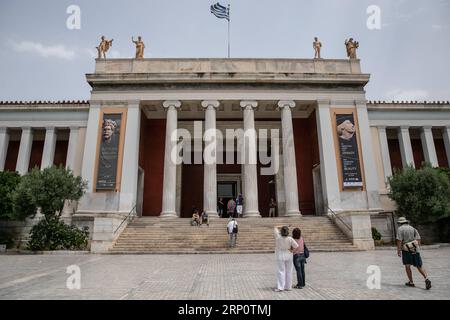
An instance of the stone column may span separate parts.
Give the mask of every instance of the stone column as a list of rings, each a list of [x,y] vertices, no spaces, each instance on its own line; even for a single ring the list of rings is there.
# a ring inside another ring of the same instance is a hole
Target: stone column
[[[24,127],[26,128],[22,128],[21,140],[17,159],[16,170],[19,174],[23,175],[27,173],[28,171],[30,158],[33,139],[33,133],[32,128],[28,127]]]
[[[381,206],[379,197],[378,182],[378,177],[376,169],[375,154],[374,156],[372,133],[371,133],[367,109],[366,102],[365,100],[363,101],[355,101],[357,115],[359,134],[361,146],[361,156],[363,163],[365,182],[365,189],[367,197],[368,209],[372,209],[381,210]]]
[[[53,166],[56,144],[57,136],[55,127],[47,127],[46,130],[45,138],[42,157],[41,164],[41,170]]]
[[[296,164],[295,149],[293,133],[292,116],[291,108],[295,107],[295,101],[279,101],[278,106],[281,110],[282,134],[283,159],[284,182],[286,202],[286,216],[297,216],[301,215],[299,208],[298,191],[297,179]]]
[[[136,205],[137,197],[137,186],[139,166],[138,167],[139,153],[140,129],[140,122],[141,116],[140,112],[139,101],[128,103],[124,146],[123,159],[122,174],[120,188],[120,211],[128,212]]]
[[[202,106],[205,110],[205,137],[204,170],[204,211],[211,217],[218,217],[217,208],[217,181],[216,162],[217,158],[216,151],[217,142],[216,131],[216,109],[219,105],[219,101],[203,101]]]
[[[95,189],[96,183],[94,180],[94,169],[96,165],[97,143],[98,136],[99,132],[100,112],[100,104],[91,104],[89,108],[89,113],[87,127],[85,137],[85,144],[83,156],[81,175],[84,180],[87,180],[88,183],[86,193],[93,193]]]
[[[381,154],[382,158],[386,187],[387,185],[388,177],[392,176],[392,169],[389,150],[388,143],[387,135],[386,131],[386,127],[382,126],[380,126],[376,129],[378,129],[379,138],[380,142]]]
[[[401,126],[398,131],[398,138],[399,142],[402,161],[402,163],[404,168],[408,166],[416,167],[415,166],[414,159],[412,149],[409,131],[409,127],[407,126]]]
[[[8,130],[5,126],[4,128],[0,128],[0,171],[4,171],[9,142],[9,135]]]
[[[446,153],[449,166],[450,166],[450,126],[446,126],[448,127],[443,128],[443,137]]]
[[[240,105],[243,110],[244,116],[244,124],[243,151],[245,152],[244,175],[244,190],[245,195],[244,202],[244,217],[261,217],[258,208],[258,197],[257,174],[257,160],[256,139],[256,135],[254,117],[254,110],[257,106],[257,101],[241,101]]]
[[[77,127],[70,127],[70,131],[66,161],[66,168],[69,169],[74,170],[76,155],[76,149],[78,141],[78,136],[79,128]]]
[[[320,155],[320,174],[322,182],[323,193],[325,204],[334,211],[341,211],[341,204],[336,155],[334,138],[330,110],[330,100],[319,100],[317,102],[318,106],[316,112],[317,129]],[[329,208],[325,207],[327,213]]]
[[[181,106],[181,101],[164,101],[163,106],[167,111],[166,124],[165,154],[164,159],[164,168],[163,191],[163,199],[161,217],[177,217],[176,208],[176,164],[175,159],[172,159],[172,153],[177,147],[177,143],[176,139],[172,139],[172,135],[177,131],[177,111]]]
[[[278,216],[285,216],[286,212],[286,204],[284,188],[283,166],[280,165],[280,155],[281,157],[280,148],[280,142],[276,140],[276,143],[272,140],[271,146],[272,164],[277,170],[274,177],[276,186],[276,190],[277,206]]]
[[[420,136],[424,155],[425,161],[429,163],[434,167],[439,167],[436,151],[436,150],[433,137],[432,128],[431,126],[424,126],[421,131],[421,132]]]

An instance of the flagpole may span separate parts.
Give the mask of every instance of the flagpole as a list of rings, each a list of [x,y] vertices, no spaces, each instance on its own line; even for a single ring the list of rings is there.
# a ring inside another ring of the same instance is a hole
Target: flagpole
[[[230,4],[228,4],[228,58],[230,58],[230,19],[231,21],[230,12]]]

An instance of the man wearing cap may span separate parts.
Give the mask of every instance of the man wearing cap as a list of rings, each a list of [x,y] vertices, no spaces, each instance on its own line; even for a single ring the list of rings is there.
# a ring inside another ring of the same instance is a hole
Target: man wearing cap
[[[400,217],[398,221],[399,226],[396,237],[397,241],[397,252],[399,257],[402,257],[402,261],[406,271],[409,281],[404,285],[411,287],[415,287],[412,276],[411,264],[418,269],[425,279],[426,288],[428,291],[431,287],[431,282],[428,278],[427,274],[425,270],[422,266],[422,262],[419,250],[420,242],[421,237],[416,229],[409,225],[408,220],[404,217]]]

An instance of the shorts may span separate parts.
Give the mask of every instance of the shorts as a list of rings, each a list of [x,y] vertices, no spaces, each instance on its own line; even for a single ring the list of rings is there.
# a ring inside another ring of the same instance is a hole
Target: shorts
[[[236,210],[238,214],[242,214],[243,208],[243,206],[242,205],[238,205],[236,209]]]
[[[403,265],[411,265],[415,267],[420,268],[422,267],[422,260],[419,252],[418,252],[414,254],[410,252],[406,251],[402,251],[402,259]]]

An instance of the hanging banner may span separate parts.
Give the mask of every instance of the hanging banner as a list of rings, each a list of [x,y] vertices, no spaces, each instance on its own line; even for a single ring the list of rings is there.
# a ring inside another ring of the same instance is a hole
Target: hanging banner
[[[111,114],[103,113],[102,126],[102,134],[99,153],[96,187],[97,190],[115,190],[116,186],[119,153],[120,137],[121,132],[120,132],[122,117],[122,113],[117,113]]]
[[[363,185],[358,147],[356,128],[353,114],[336,114],[336,127],[338,138],[338,144],[341,162],[343,187],[362,187]]]

